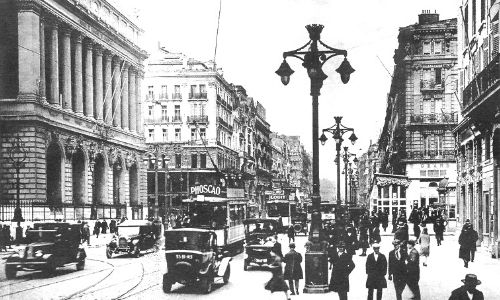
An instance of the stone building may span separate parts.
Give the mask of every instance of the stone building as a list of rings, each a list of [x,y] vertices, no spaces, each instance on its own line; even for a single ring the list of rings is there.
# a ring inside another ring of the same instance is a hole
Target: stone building
[[[424,10],[419,16],[419,23],[400,28],[398,39],[399,47],[395,51],[394,59],[395,65],[390,91],[388,95],[385,122],[378,144],[380,167],[379,171],[381,174],[406,176],[411,184],[397,184],[397,191],[386,191],[389,198],[385,199],[383,189],[381,194],[383,199],[374,198],[370,200],[370,209],[381,209],[390,214],[399,210],[409,210],[411,206],[439,206],[445,208],[452,217],[457,206],[454,191],[456,169],[454,150],[454,137],[452,131],[459,119],[459,106],[456,95],[458,78],[457,65],[457,19],[439,20],[439,14]],[[440,198],[438,188],[440,181],[446,178],[450,179],[446,188],[448,196]],[[387,180],[381,180],[385,189],[387,185]],[[401,178],[389,179],[399,182]],[[392,195],[396,195],[395,201],[391,200]]]
[[[311,155],[304,150],[304,145],[301,143],[300,136],[288,136],[282,135],[286,142],[289,149],[290,177],[289,181],[290,185],[295,191],[297,199],[303,203],[310,200],[310,195],[312,191],[312,174]]]
[[[370,144],[367,152],[363,153],[359,159],[358,168],[358,188],[357,192],[358,194],[357,201],[356,205],[360,206],[369,207],[370,199],[370,189],[374,176],[378,171],[378,144]]]
[[[28,220],[35,218],[79,219],[128,216],[129,219],[141,217],[144,194],[140,188],[145,179],[140,160],[144,151],[141,122],[140,91],[145,53],[139,46],[138,41],[143,32],[132,21],[106,1],[4,0],[0,2],[1,25],[0,32],[0,115],[0,205],[9,205],[16,200],[16,165],[20,166],[20,195],[24,217]]]
[[[459,90],[463,119],[454,130],[458,152],[458,179],[457,183],[458,213],[462,223],[469,218],[479,235],[479,239],[483,246],[490,247],[493,253],[498,252],[500,222],[499,218],[500,208],[498,204],[500,197],[500,90],[499,18],[500,1],[491,0],[481,1],[463,1],[461,6],[463,18],[459,22],[459,33],[460,73]]]

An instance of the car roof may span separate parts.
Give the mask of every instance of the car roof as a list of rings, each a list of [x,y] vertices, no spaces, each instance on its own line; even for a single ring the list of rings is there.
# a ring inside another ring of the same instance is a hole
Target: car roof
[[[245,224],[262,223],[270,223],[277,224],[278,222],[277,220],[273,219],[255,218],[251,218],[253,219],[244,219],[243,222]]]
[[[129,227],[146,226],[152,226],[153,224],[153,223],[147,220],[125,220],[125,221],[117,225],[119,227]]]
[[[203,232],[207,233],[209,232],[213,232],[212,230],[196,228],[178,228],[174,229],[169,229],[164,231],[167,232]]]

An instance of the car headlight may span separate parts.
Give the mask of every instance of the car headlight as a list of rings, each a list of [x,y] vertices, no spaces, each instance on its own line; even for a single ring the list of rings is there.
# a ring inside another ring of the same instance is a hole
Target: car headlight
[[[248,254],[246,253],[244,253],[244,259],[247,259],[248,258]]]
[[[136,239],[137,240],[133,240],[132,243],[134,245],[135,245],[140,241]]]
[[[43,255],[43,254],[42,250],[37,250],[34,254],[35,257],[42,257]]]
[[[17,255],[18,253],[19,257],[24,258],[25,253],[25,249],[23,248],[21,249],[19,249]]]

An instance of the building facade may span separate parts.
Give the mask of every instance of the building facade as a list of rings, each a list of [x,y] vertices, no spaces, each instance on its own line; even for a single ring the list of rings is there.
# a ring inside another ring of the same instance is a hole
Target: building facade
[[[461,11],[463,17],[459,20],[459,47],[461,71],[459,85],[463,118],[454,131],[457,143],[458,155],[457,175],[458,213],[462,222],[469,218],[479,234],[479,240],[483,246],[488,247],[498,254],[499,234],[499,209],[498,200],[500,196],[500,114],[499,17],[500,1],[491,0],[481,1],[471,0],[462,2]]]
[[[378,142],[378,147],[380,166],[379,173],[406,176],[410,183],[406,188],[404,184],[398,186],[405,188],[405,191],[398,191],[397,201],[380,201],[380,199],[371,199],[370,208],[383,210],[390,214],[394,211],[409,210],[411,206],[441,205],[449,211],[456,210],[456,200],[453,189],[456,171],[454,149],[454,137],[452,129],[457,125],[460,111],[456,95],[458,78],[457,63],[457,19],[439,20],[439,14],[425,11],[419,16],[419,23],[400,28],[398,37],[399,47],[395,51],[394,60],[395,64],[393,78],[387,100],[387,108],[383,131]],[[440,181],[450,177],[448,184],[448,196],[440,198],[438,189]]]
[[[140,159],[144,151],[141,120],[140,89],[143,72],[143,61],[147,56],[138,43],[142,30],[105,0],[89,1],[24,0],[17,1],[5,0],[0,2],[1,27],[0,34],[2,41],[0,53],[0,205],[11,205],[16,199],[16,177],[19,177],[21,207],[25,219],[76,219],[129,217],[142,218],[143,184],[145,178]],[[13,218],[4,214],[3,219]]]
[[[378,172],[378,145],[371,143],[369,147],[367,152],[363,153],[359,159],[358,168],[358,194],[356,206],[360,206],[369,207],[370,199],[370,192],[371,184],[374,178],[374,174]]]

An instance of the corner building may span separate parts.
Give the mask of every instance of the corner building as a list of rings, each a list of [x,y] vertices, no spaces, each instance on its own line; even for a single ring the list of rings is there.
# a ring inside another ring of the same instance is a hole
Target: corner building
[[[129,19],[105,0],[83,1],[57,0],[0,0],[0,38],[2,42],[0,48],[0,203],[5,209],[1,219],[13,218],[8,213],[16,198],[16,164],[21,165],[19,170],[21,207],[25,219],[64,219],[115,218],[126,216],[130,219],[142,217],[142,203],[145,198],[144,190],[145,173],[140,161],[145,149],[142,133],[140,95],[145,53],[138,44],[142,31]],[[22,151],[16,151],[13,147],[18,141]]]

